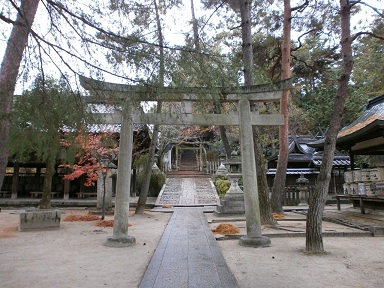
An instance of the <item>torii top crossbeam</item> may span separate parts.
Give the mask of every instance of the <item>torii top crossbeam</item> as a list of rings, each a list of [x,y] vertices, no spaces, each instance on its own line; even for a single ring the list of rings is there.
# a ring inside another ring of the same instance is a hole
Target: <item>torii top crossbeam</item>
[[[287,80],[272,84],[255,85],[251,86],[225,87],[161,87],[149,85],[130,85],[111,83],[97,80],[82,76],[80,76],[80,83],[82,87],[91,92],[95,96],[102,96],[105,100],[108,96],[108,93],[113,93],[114,95],[123,99],[128,98],[134,101],[162,101],[169,102],[173,101],[177,102],[184,101],[196,101],[209,100],[223,102],[232,102],[245,98],[251,101],[277,101],[281,99],[281,90],[286,90],[291,88],[291,81]]]
[[[128,100],[134,102],[147,101],[181,102],[185,103],[184,108],[189,107],[181,113],[174,114],[166,113],[143,113],[140,111],[132,111],[133,123],[141,123],[167,125],[204,125],[208,124],[217,125],[239,125],[239,118],[237,114],[200,114],[192,113],[192,104],[187,105],[187,103],[202,101],[205,102],[237,102],[243,98],[252,102],[270,102],[281,100],[282,90],[289,89],[291,81],[284,81],[273,84],[258,85],[246,87],[242,86],[229,88],[227,87],[160,87],[145,85],[129,85],[110,83],[81,76],[80,81],[81,85],[92,94],[87,101],[95,103],[105,103],[112,99],[120,101]],[[256,112],[251,112],[251,125],[257,125],[261,126],[272,125],[280,125],[284,122],[281,114],[260,114]],[[118,112],[113,113],[103,114],[99,115],[104,123],[113,124],[121,123],[122,115]]]

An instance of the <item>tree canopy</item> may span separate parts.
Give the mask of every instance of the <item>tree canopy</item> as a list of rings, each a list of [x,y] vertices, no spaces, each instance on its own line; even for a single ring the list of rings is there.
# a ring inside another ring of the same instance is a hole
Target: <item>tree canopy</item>
[[[75,137],[79,132],[84,130],[86,123],[86,114],[85,105],[82,98],[78,95],[73,94],[64,83],[57,82],[53,79],[48,77],[44,79],[37,78],[31,90],[27,90],[23,95],[17,96],[14,103],[9,141],[9,150],[14,159],[20,161],[29,161],[31,156],[40,161],[44,162],[52,158],[57,158],[64,162],[73,161],[74,151],[78,150],[72,144]]]

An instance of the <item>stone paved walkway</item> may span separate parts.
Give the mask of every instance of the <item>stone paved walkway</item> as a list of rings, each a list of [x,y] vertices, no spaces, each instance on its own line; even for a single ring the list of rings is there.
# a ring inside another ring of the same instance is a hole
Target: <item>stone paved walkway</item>
[[[209,178],[168,178],[167,184],[156,201],[156,205],[171,205],[173,213],[143,278],[140,285],[141,288],[201,288],[206,287],[229,288],[237,287],[231,272],[228,268],[221,251],[212,233],[206,217],[203,212],[206,206],[212,206],[217,205],[219,199]]]
[[[167,226],[142,280],[139,288],[201,288],[205,287],[228,288],[233,288],[237,287],[234,279],[225,261],[221,251],[211,231],[204,214],[202,208],[174,208],[173,214]]]
[[[156,206],[168,205],[177,206],[205,206],[216,205],[219,203],[219,199],[212,182],[211,183],[210,178],[168,178],[165,188],[161,191],[156,202]]]

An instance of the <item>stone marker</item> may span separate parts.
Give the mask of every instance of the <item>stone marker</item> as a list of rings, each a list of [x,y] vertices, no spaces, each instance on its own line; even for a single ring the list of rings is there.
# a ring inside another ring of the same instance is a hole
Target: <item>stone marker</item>
[[[61,212],[62,211],[54,209],[55,210],[49,209],[26,209],[20,211],[19,218],[19,231],[26,231],[39,229],[54,228],[60,228]]]

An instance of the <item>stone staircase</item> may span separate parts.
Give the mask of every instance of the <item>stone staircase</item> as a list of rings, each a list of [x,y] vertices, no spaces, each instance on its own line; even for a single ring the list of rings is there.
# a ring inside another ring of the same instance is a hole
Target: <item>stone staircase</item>
[[[182,171],[170,171],[166,172],[166,176],[169,178],[209,178],[210,176],[211,175],[200,171],[194,171],[184,170]]]
[[[179,171],[198,171],[199,169],[198,161],[197,156],[194,150],[182,150],[184,151],[180,154],[179,165]]]
[[[167,177],[172,178],[206,178],[211,176],[202,171],[199,171],[198,158],[194,150],[183,150],[183,152],[180,156],[179,163],[179,170],[170,171],[166,172]]]

